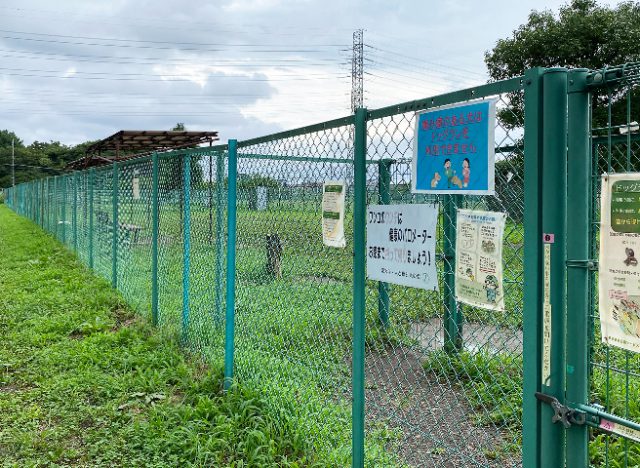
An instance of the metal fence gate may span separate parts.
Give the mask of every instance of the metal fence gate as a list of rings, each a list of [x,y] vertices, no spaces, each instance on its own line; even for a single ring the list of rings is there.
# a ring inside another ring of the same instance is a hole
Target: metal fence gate
[[[603,419],[637,430],[639,360],[631,354],[600,344],[596,296],[600,173],[640,171],[640,137],[632,132],[632,120],[640,120],[637,64],[605,70],[530,69],[521,77],[374,110],[359,109],[354,115],[308,127],[221,146],[156,154],[106,167],[21,184],[6,191],[7,204],[62,240],[84,263],[109,280],[137,310],[224,369],[227,389],[234,380],[258,390],[269,408],[302,436],[291,444],[304,449],[307,464],[327,466],[514,466],[536,467],[637,466],[640,462],[638,443],[601,431]],[[482,99],[497,100],[495,196],[415,195],[410,190],[416,111]],[[424,291],[366,279],[366,204],[405,204],[435,202],[440,206],[436,243],[439,292]],[[456,303],[454,289],[456,210],[462,208],[506,212],[503,252],[505,312],[492,312]],[[323,246],[320,226],[322,185],[326,180],[344,180],[347,185],[344,250]]]

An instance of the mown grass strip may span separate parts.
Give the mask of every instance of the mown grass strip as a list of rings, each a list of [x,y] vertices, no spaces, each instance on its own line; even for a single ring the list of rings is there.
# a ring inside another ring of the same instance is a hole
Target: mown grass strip
[[[15,215],[0,204],[0,431],[0,458],[4,466],[66,465],[115,466],[306,466],[319,464],[309,457],[310,449],[303,434],[285,413],[270,414],[260,396],[248,388],[237,388],[227,394],[221,393],[222,369],[206,365],[196,357],[185,355],[178,345],[136,316],[107,283],[79,264],[72,254],[30,222]]]

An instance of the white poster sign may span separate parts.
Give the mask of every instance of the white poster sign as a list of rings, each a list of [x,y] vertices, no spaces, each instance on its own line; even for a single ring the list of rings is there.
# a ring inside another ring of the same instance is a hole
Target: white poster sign
[[[430,290],[438,290],[435,250],[436,242],[436,228],[439,206],[431,204],[412,204],[410,205],[369,205],[367,209],[367,275],[369,279],[406,286]]]
[[[132,180],[132,185],[133,199],[135,200],[139,200],[140,198],[140,189],[139,178],[135,176]]]
[[[322,210],[322,225],[323,241],[324,245],[331,247],[344,248],[346,244],[344,232],[344,211],[346,184],[342,181],[326,181],[323,187]]]
[[[473,306],[491,310],[504,311],[504,305],[502,255],[502,248],[506,213],[465,210],[458,210],[457,214],[455,284],[456,300]]]
[[[640,353],[640,266],[636,255],[640,253],[640,174],[634,173],[613,175],[604,175],[602,181],[600,246],[599,267],[599,307],[603,343]]]

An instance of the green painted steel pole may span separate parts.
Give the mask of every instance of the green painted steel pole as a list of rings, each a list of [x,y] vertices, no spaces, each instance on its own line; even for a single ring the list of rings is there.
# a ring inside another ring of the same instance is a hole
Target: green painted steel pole
[[[159,169],[158,154],[154,152],[152,156],[152,260],[151,283],[151,304],[152,322],[155,327],[158,323],[159,312],[158,301],[158,249],[159,227]]]
[[[566,379],[566,399],[570,405],[588,404],[588,394],[589,372],[588,367],[589,345],[589,271],[587,261],[589,254],[589,217],[591,198],[590,173],[591,169],[589,108],[590,94],[586,89],[587,69],[576,69],[569,72],[568,121],[568,166],[570,170],[567,185],[567,225],[572,227],[567,232],[567,263],[569,267],[567,271],[567,323],[571,325],[571,330],[566,339],[567,374]],[[588,448],[588,430],[586,425],[573,425],[567,432],[567,468],[584,468],[589,465]]]
[[[62,199],[61,208],[61,213],[62,229],[61,240],[63,244],[66,244],[66,225],[67,219],[66,215],[67,211],[67,182],[68,176],[64,174],[61,178],[62,182],[61,195]]]
[[[190,307],[190,258],[191,222],[190,204],[191,172],[191,157],[188,155],[183,156],[183,191],[184,195],[183,202],[183,260],[182,291],[183,295],[182,306],[182,335],[183,341],[188,339],[189,333]]]
[[[95,175],[95,168],[90,168],[88,175],[88,205],[89,203],[88,212],[88,260],[89,266],[92,270],[94,267],[94,197]]]
[[[114,161],[113,165],[112,188],[112,215],[113,219],[112,238],[112,287],[117,290],[118,282],[118,278],[117,273],[118,263],[117,259],[118,255],[119,227],[118,215],[119,193],[119,188],[118,167],[117,162]]]
[[[549,358],[550,372],[548,376],[542,375],[542,392],[556,397],[563,404],[565,400],[565,354],[566,314],[566,236],[567,174],[567,70],[563,68],[547,69],[543,76],[543,130],[542,225],[543,235],[553,235],[554,241],[545,245],[545,249],[549,249],[549,263],[550,287],[548,291],[543,290],[543,312],[550,309],[550,354]],[[561,424],[552,424],[551,419],[554,413],[550,405],[544,404],[541,409],[541,467],[563,466],[565,451],[565,430]],[[543,243],[542,238],[537,241]]]
[[[53,214],[52,227],[52,232],[55,237],[58,238],[58,216],[59,218],[58,209],[58,176],[54,176],[53,181],[53,206],[51,210]]]
[[[225,349],[224,390],[228,390],[231,386],[233,381],[234,371],[235,329],[235,282],[236,260],[236,226],[237,178],[237,140],[229,140],[228,145],[228,162],[227,213],[227,265],[226,288]]]
[[[223,232],[223,223],[224,203],[223,199],[224,179],[224,159],[223,154],[218,153],[216,157],[216,238],[215,281],[215,303],[214,320],[217,326],[222,323],[222,310],[223,282],[222,278],[223,270],[224,243]]]
[[[77,222],[78,188],[78,173],[74,172],[72,176],[73,186],[73,206],[72,219],[73,241],[73,249],[76,253],[78,249],[78,229]]]
[[[40,198],[40,225],[44,230],[45,226],[45,219],[44,221],[45,213],[45,202],[46,198],[45,191],[45,185],[46,179],[41,179]]]
[[[378,189],[380,201],[380,204],[385,205],[390,204],[391,195],[390,190],[391,175],[390,171],[392,160],[388,159],[378,161]],[[389,284],[384,282],[378,282],[378,309],[380,324],[386,329],[389,324],[390,303],[389,294]]]
[[[352,408],[352,468],[364,468],[365,454],[365,317],[366,297],[365,293],[366,281],[365,275],[366,261],[366,154],[367,132],[367,110],[363,108],[357,108],[355,115],[354,163],[354,235],[353,286],[353,348],[352,393],[353,397]]]
[[[541,359],[542,351],[541,340],[542,318],[542,219],[541,215],[542,205],[541,195],[543,174],[542,169],[542,119],[543,115],[542,96],[542,75],[544,70],[540,68],[528,69],[525,75],[524,99],[525,107],[524,164],[524,271],[526,276],[523,287],[524,297],[523,326],[523,421],[522,452],[523,468],[540,468],[541,404],[534,396],[541,388]]]
[[[456,209],[460,199],[460,195],[444,195],[444,207],[443,224],[444,240],[443,244],[445,257],[444,272],[444,348],[447,353],[457,353],[463,348],[462,331],[462,315],[460,312],[460,308],[455,296],[455,250],[456,228],[457,213]]]

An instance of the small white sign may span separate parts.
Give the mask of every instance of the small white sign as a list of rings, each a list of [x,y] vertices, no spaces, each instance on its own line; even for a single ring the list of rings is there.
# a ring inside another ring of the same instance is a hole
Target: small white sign
[[[344,211],[346,184],[342,181],[326,181],[323,187],[322,210],[322,225],[323,241],[324,245],[331,247],[343,248],[347,245],[344,233]]]
[[[139,200],[140,198],[140,189],[139,178],[135,176],[132,180],[132,185],[133,199],[135,200]]]
[[[413,204],[409,205],[369,205],[367,209],[367,277],[372,280],[429,290],[438,290],[435,250],[436,244],[436,230],[439,208],[437,204]]]
[[[547,242],[544,246],[543,281],[544,290],[543,295],[543,323],[542,338],[543,342],[542,357],[542,385],[551,386],[551,356],[552,334],[552,308],[550,300],[551,282],[551,244]]]

